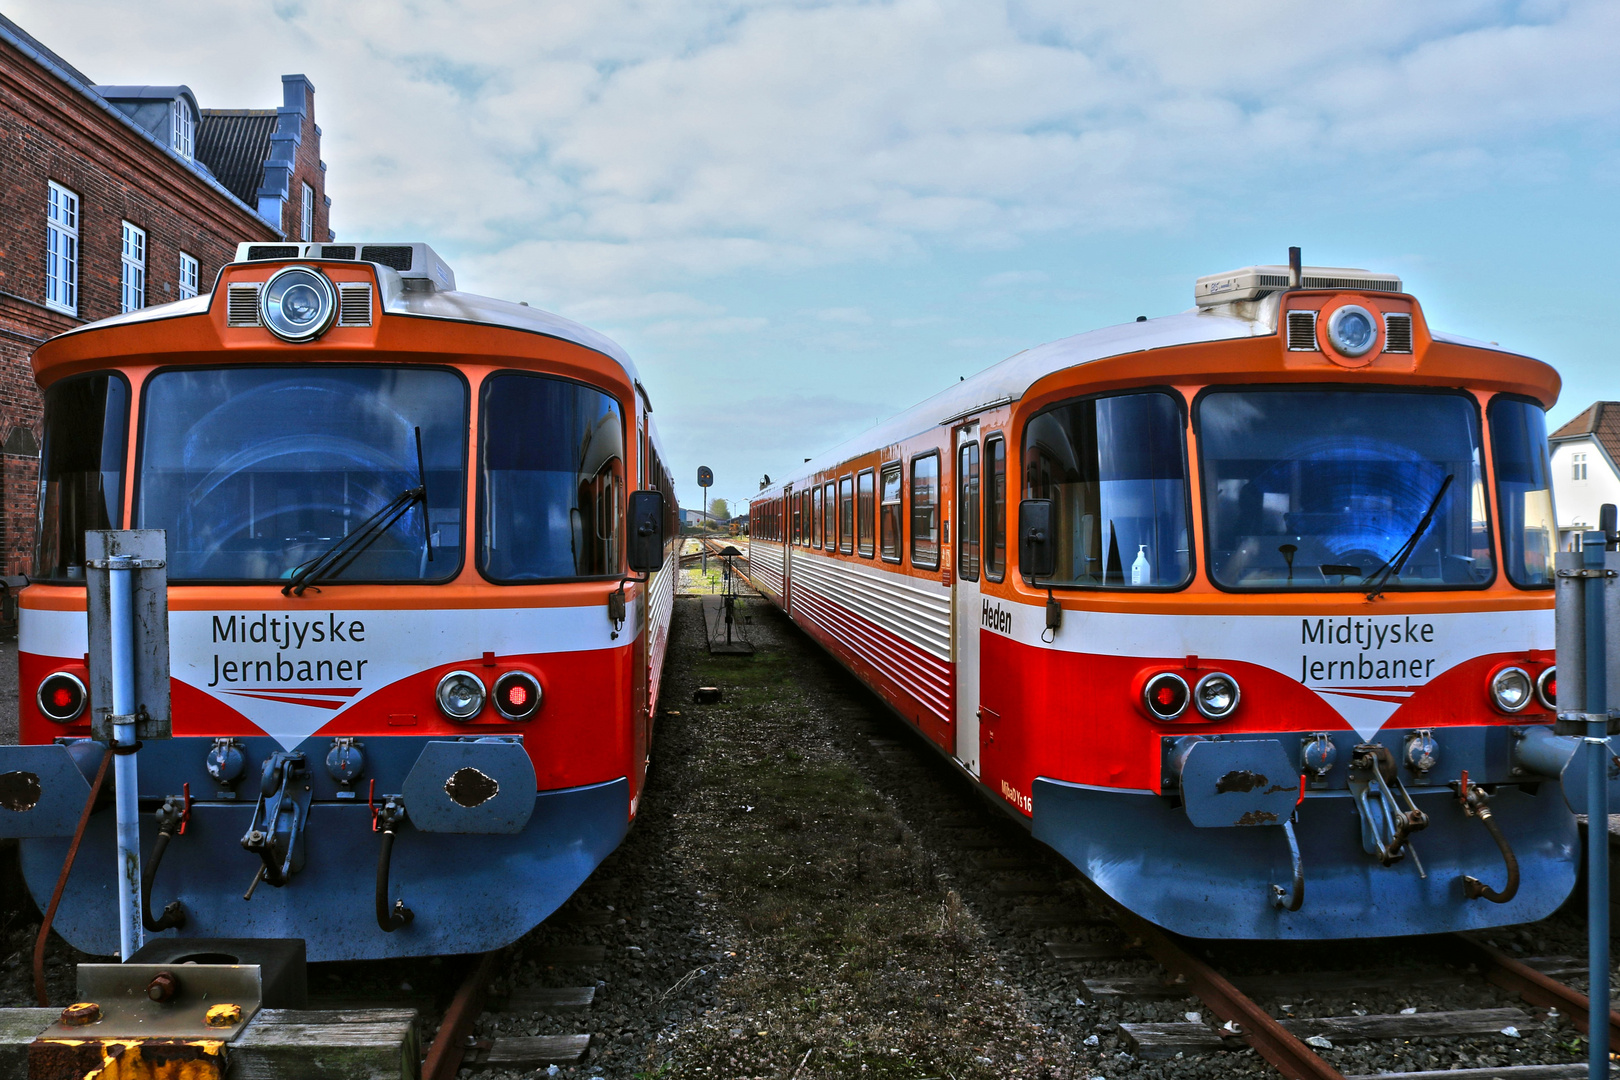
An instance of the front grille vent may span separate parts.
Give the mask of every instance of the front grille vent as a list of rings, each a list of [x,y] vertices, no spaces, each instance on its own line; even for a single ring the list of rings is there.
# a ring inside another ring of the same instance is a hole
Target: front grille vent
[[[356,245],[324,245],[321,249],[321,257],[327,259],[354,260],[356,256]]]
[[[1296,310],[1287,312],[1287,348],[1291,351],[1318,351],[1315,330],[1316,312]]]
[[[1305,289],[1350,289],[1360,291],[1401,292],[1401,282],[1397,279],[1319,277],[1305,276],[1302,282]]]
[[[258,245],[249,247],[247,257],[249,261],[283,259],[297,259],[300,255],[300,248],[295,245]]]
[[[360,260],[378,263],[401,272],[407,272],[412,269],[413,251],[409,245],[366,245],[360,249]]]
[[[228,286],[227,301],[227,326],[238,327],[252,327],[261,325],[259,303],[261,283],[233,283]]]
[[[1384,352],[1408,354],[1413,353],[1412,324],[1412,316],[1408,314],[1387,314],[1386,319],[1386,339]]]
[[[370,326],[372,322],[372,289],[369,283],[354,283],[347,282],[338,284],[339,300],[339,311],[338,326]]]

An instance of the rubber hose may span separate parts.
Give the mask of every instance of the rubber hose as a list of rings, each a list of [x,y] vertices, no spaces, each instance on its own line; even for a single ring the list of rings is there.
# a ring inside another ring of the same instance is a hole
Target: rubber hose
[[[1520,870],[1515,855],[1488,808],[1481,806],[1478,815],[1495,841],[1504,859],[1508,874],[1507,882],[1503,891],[1499,893],[1478,879],[1470,876],[1464,878],[1465,895],[1471,899],[1483,898],[1495,903],[1504,904],[1512,900],[1518,889],[1520,881]]]
[[[392,830],[384,830],[377,871],[375,897],[376,914],[379,927],[385,932],[391,932],[412,922],[414,913],[401,902],[395,910],[390,910],[388,900],[391,853],[395,835]]]
[[[154,919],[150,911],[150,901],[154,880],[165,851],[172,837],[170,831],[160,831],[150,858],[142,867],[141,898],[142,921],[146,930],[154,933],[173,928],[183,928],[187,920],[183,907],[178,900],[168,903],[160,917]]]

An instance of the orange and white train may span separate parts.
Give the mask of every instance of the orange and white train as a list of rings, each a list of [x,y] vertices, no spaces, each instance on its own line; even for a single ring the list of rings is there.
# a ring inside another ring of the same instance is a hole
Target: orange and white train
[[[1198,280],[1192,310],[1077,335],[1021,352],[811,460],[752,500],[750,556],[754,583],[937,749],[1110,895],[1158,924],[1190,936],[1299,939],[1410,934],[1524,922],[1554,911],[1575,883],[1576,823],[1555,779],[1574,742],[1554,732],[1553,552],[1557,544],[1544,417],[1561,384],[1549,365],[1498,346],[1438,332],[1394,275],[1285,266],[1255,266]]]
[[[128,527],[166,532],[173,739],[148,740],[138,754],[148,933],[211,938],[304,938],[311,961],[476,952],[513,942],[561,904],[621,839],[635,814],[647,766],[678,564],[675,497],[644,387],[628,355],[600,333],[537,309],[457,291],[453,273],[424,243],[394,244],[244,244],[209,294],[92,323],[46,342],[33,357],[45,400],[39,536],[33,582],[20,596],[21,746],[0,748],[0,771],[33,778],[0,807],[0,835],[19,836],[26,883],[42,907],[51,894],[103,750],[89,739],[95,715],[108,709],[87,692],[85,531]],[[94,812],[54,925],[74,946],[96,955],[118,951],[112,814]]]

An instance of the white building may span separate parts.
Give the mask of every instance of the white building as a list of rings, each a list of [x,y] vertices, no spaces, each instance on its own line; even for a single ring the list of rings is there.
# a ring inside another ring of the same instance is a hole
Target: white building
[[[1620,504],[1620,414],[1620,401],[1598,401],[1549,436],[1555,505],[1562,549],[1570,550],[1575,535],[1585,529],[1597,527],[1599,508],[1604,503]]]

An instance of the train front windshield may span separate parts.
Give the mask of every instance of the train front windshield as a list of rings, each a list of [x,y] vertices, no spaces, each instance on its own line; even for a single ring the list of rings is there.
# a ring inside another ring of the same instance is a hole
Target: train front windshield
[[[444,369],[334,366],[184,369],[159,372],[148,381],[142,403],[135,527],[167,529],[170,580],[217,581],[281,581],[340,542],[405,493],[425,486],[425,497],[410,499],[410,507],[329,578],[343,581],[442,581],[460,570],[469,391],[458,374]]]
[[[1207,392],[1198,403],[1197,421],[1202,460],[1210,574],[1217,585],[1231,589],[1292,590],[1452,589],[1482,587],[1494,578],[1478,408],[1472,397],[1451,393],[1249,389]]]

